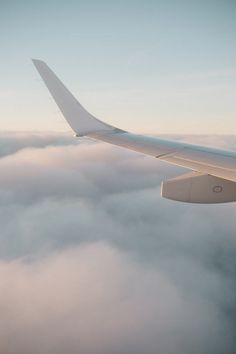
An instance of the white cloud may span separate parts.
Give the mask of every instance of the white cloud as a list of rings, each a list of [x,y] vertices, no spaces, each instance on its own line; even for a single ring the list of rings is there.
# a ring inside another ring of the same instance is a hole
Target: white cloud
[[[68,135],[33,134],[3,134],[0,144],[3,148],[0,164],[0,220],[1,226],[0,245],[0,354],[55,353],[110,354],[133,353],[138,354],[167,353],[230,353],[235,351],[235,272],[236,246],[234,220],[234,204],[212,206],[188,205],[161,199],[159,193],[161,180],[182,173],[181,169],[163,164],[154,159],[104,144],[77,140],[73,141]],[[210,140],[222,146],[234,146],[235,137],[215,137]],[[208,141],[208,137],[194,137],[200,142]]]
[[[153,354],[158,352],[173,353],[193,352],[202,353],[220,353],[228,346],[227,341],[219,336],[227,334],[227,328],[223,328],[222,324],[219,320],[216,308],[210,304],[204,303],[180,293],[174,285],[162,274],[155,269],[141,265],[108,245],[104,243],[96,243],[51,255],[47,258],[29,263],[24,263],[20,261],[0,263],[0,307],[1,311],[0,332],[0,353],[34,354],[53,353],[66,353],[71,354],[77,352],[85,354],[110,353],[142,353]]]

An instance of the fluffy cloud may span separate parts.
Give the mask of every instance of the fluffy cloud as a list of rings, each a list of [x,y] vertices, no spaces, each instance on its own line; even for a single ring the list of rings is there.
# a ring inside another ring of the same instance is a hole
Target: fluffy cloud
[[[217,308],[213,305],[197,299],[189,299],[188,295],[181,293],[169,281],[167,277],[154,269],[143,266],[105,244],[100,243],[69,250],[29,264],[18,261],[0,264],[1,289],[0,296],[1,319],[0,330],[0,347],[1,353],[20,353],[29,354],[33,352],[37,354],[50,353],[87,353],[91,354],[126,353],[190,353],[217,353],[224,352],[228,346],[227,339],[228,332],[223,323],[219,321]]]
[[[236,246],[234,220],[235,208],[234,204],[204,206],[180,204],[159,198],[160,180],[182,173],[182,169],[169,166],[147,157],[104,144],[95,143],[89,140],[76,140],[65,134],[56,135],[2,134],[0,168],[0,203],[1,241],[0,256],[0,353],[22,354],[33,353],[81,353],[86,354],[101,353],[106,354],[137,353],[231,353],[235,352],[234,335],[236,328],[235,276],[236,258]],[[233,146],[236,139],[232,137],[212,137],[211,141],[224,147]],[[207,137],[190,137],[197,142],[207,142]]]
[[[17,134],[13,132],[0,132],[0,155],[1,157],[12,154],[22,149],[31,147],[38,148],[43,148],[48,146],[67,145],[71,145],[76,144],[76,140],[72,138],[69,134],[61,133],[47,133],[42,134],[34,132],[30,134],[26,132],[17,132]]]

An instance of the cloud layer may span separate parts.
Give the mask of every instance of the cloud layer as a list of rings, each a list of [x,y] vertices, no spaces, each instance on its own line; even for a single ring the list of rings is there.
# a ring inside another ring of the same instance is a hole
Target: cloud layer
[[[227,330],[219,320],[217,308],[212,304],[208,304],[198,299],[193,300],[176,289],[166,276],[152,268],[141,265],[104,243],[97,243],[87,246],[83,246],[54,255],[40,261],[27,264],[18,261],[0,265],[1,287],[0,304],[4,305],[1,316],[0,338],[1,353],[34,353],[38,354],[49,353],[108,353],[181,353],[185,352],[202,353],[221,353],[227,346]]]
[[[95,143],[89,140],[80,142],[66,135],[52,135],[2,134],[2,149],[0,163],[0,216],[1,228],[0,243],[0,354],[52,353],[115,354],[128,353],[171,353],[235,353],[236,308],[235,293],[236,243],[234,222],[235,204],[213,206],[187,205],[160,199],[159,192],[161,180],[181,173],[182,169],[171,167],[150,158],[104,144]],[[233,146],[236,141],[233,137],[215,137],[210,140],[224,147]],[[199,141],[207,141],[207,137],[195,137]]]

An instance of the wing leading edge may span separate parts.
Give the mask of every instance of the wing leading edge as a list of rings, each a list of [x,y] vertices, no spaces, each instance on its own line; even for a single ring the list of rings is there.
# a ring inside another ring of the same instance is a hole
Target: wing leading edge
[[[231,183],[236,181],[236,152],[226,150],[222,150],[179,142],[162,139],[155,137],[146,136],[130,133],[112,126],[103,122],[87,112],[47,65],[43,61],[34,59],[33,62],[51,94],[70,126],[77,136],[88,136],[95,139],[132,150],[152,156],[175,165],[181,166],[197,172],[202,175],[211,176],[211,179],[207,178],[196,178],[191,175],[186,178],[188,183],[194,181],[195,185],[197,180],[201,181],[199,187],[204,194],[204,188],[211,188],[214,198],[209,198],[205,200],[195,200],[190,196],[184,199],[174,197],[172,198],[169,192],[162,196],[172,199],[185,201],[189,202],[212,203],[232,201],[236,200],[236,183]],[[215,185],[221,187],[220,182],[222,178],[223,188],[214,188]],[[176,188],[179,188],[179,180],[176,178]],[[222,198],[225,189],[227,189],[227,196]],[[230,184],[225,188],[226,181],[230,181]],[[181,188],[185,188],[181,179]],[[173,183],[171,183],[172,188],[173,190]]]

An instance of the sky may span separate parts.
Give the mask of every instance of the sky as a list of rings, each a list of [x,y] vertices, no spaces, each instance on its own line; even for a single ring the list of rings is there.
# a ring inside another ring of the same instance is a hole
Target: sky
[[[0,225],[0,354],[75,354],[158,354],[232,354],[236,352],[235,334],[236,328],[236,275],[235,205],[231,203],[218,205],[197,205],[174,202],[160,198],[160,183],[162,179],[180,174],[183,170],[133,152],[88,140],[76,140],[68,133],[18,133],[0,133]],[[222,147],[234,148],[236,137],[198,137],[194,141],[204,144],[210,140]]]
[[[95,115],[118,127],[137,132],[153,134],[235,134],[236,92],[236,50],[235,46],[236,24],[235,20],[236,2],[232,0],[221,1],[217,0],[184,1],[180,0],[154,1],[104,1],[43,1],[8,1],[0,0],[0,41],[1,45],[0,88],[0,104],[1,130],[42,131],[66,131],[70,130],[40,79],[30,59],[37,58],[45,60],[80,100],[85,107]]]

